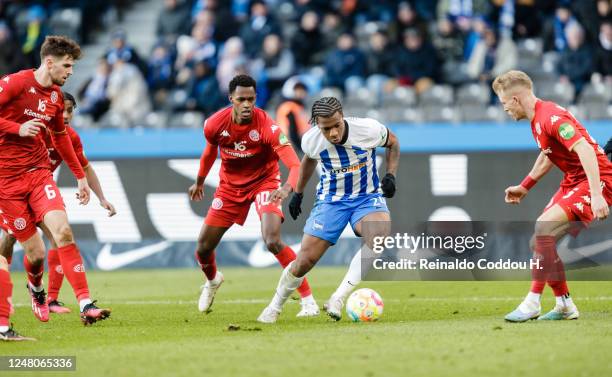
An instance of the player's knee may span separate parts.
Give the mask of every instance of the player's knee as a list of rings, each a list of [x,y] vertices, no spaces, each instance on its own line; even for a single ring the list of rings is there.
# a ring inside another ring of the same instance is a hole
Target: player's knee
[[[215,246],[208,240],[204,238],[199,237],[196,244],[196,251],[200,257],[206,257],[214,250]]]
[[[41,246],[36,246],[27,248],[25,251],[29,262],[33,265],[38,265],[43,263],[44,262],[45,252],[44,244],[41,244]]]
[[[56,233],[55,236],[56,241],[59,246],[63,246],[67,244],[73,243],[73,235],[71,227],[67,224],[61,226],[60,227]]]
[[[301,256],[303,257],[299,257],[295,260],[294,265],[295,265],[294,270],[294,276],[298,277],[302,277],[308,273],[314,266],[316,262],[315,260],[305,255]]]
[[[274,254],[276,254],[280,252],[282,248],[282,243],[279,235],[269,235],[264,237],[264,241],[267,249],[268,250]]]
[[[548,221],[541,221],[539,218],[536,222],[534,229],[534,239],[536,235],[537,236],[546,236],[553,235],[554,225],[552,222]]]

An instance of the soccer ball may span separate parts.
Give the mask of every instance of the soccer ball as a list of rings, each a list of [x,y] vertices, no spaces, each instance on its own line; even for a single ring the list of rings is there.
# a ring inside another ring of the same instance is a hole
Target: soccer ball
[[[378,293],[371,289],[367,288],[363,288],[357,290],[350,295],[347,301],[346,310],[348,317],[355,322],[370,322],[378,320],[383,315],[383,307],[384,305],[382,299]]]

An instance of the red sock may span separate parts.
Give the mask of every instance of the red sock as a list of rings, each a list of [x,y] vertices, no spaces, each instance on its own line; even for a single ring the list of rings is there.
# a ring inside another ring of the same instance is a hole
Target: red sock
[[[83,261],[77,246],[73,243],[66,246],[60,247],[57,250],[62,269],[67,279],[71,285],[78,300],[89,299],[90,297]]]
[[[32,287],[40,287],[42,284],[42,280],[44,268],[44,262],[37,265],[33,265],[24,253],[24,262],[23,260],[25,271],[27,272],[27,276],[28,280]]]
[[[284,268],[290,263],[296,259],[296,254],[288,245],[275,255],[275,256],[280,264]],[[311,295],[311,289],[308,283],[307,279],[304,279],[301,285],[297,289],[301,297],[306,297]]]
[[[0,326],[9,326],[9,321],[11,301],[13,286],[10,277],[10,273],[6,270],[0,269]]]
[[[60,260],[59,254],[57,249],[50,249],[47,254],[48,274],[48,300],[53,301],[57,300],[58,296],[64,277],[64,275]]]
[[[216,277],[217,269],[214,249],[205,259],[201,259],[196,250],[195,257],[201,269],[205,275],[208,280],[212,280]]]
[[[540,280],[532,280],[531,287],[530,291],[533,293],[540,294],[542,294],[546,284],[546,281]]]
[[[556,257],[553,263],[553,266],[548,276],[548,284],[552,289],[556,297],[563,296],[569,292],[566,280],[564,265],[562,261],[556,252],[555,253]]]

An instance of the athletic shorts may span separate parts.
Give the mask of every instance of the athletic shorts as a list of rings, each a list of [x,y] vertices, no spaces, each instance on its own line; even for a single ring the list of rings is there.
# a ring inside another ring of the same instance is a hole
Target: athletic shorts
[[[20,176],[10,177],[0,177],[0,214],[4,229],[21,242],[25,241],[36,233],[36,224],[42,221],[45,215],[52,210],[58,210],[65,211],[64,201],[49,169],[36,169]]]
[[[221,227],[229,227],[234,224],[243,225],[248,215],[252,203],[255,202],[256,211],[261,220],[263,213],[272,213],[276,214],[284,221],[284,217],[280,203],[272,203],[268,200],[272,192],[280,188],[280,180],[276,179],[272,179],[243,195],[236,189],[226,185],[220,185],[215,192],[213,200],[205,219],[205,224],[210,226]]]
[[[348,223],[350,223],[354,232],[356,225],[362,218],[371,213],[376,212],[389,212],[385,199],[380,193],[374,193],[352,199],[333,202],[319,201],[316,203],[304,227],[304,233],[327,241],[332,244],[336,243]]]
[[[560,206],[565,212],[570,222],[580,222],[579,226],[569,232],[575,236],[579,233],[580,229],[584,228],[594,220],[594,216],[590,204],[590,189],[588,180],[584,180],[573,187],[561,187],[553,196],[543,211],[545,212],[556,204]],[[612,204],[612,179],[608,178],[601,180],[603,196],[610,207]]]

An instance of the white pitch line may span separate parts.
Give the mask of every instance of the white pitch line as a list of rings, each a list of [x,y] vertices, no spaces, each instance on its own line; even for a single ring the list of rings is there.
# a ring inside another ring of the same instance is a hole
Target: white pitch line
[[[434,302],[457,301],[468,301],[472,302],[485,301],[512,301],[521,300],[523,296],[515,297],[409,297],[402,299],[386,299],[383,301],[396,303],[403,302],[407,303],[417,301]],[[127,300],[125,301],[117,300],[105,301],[105,305],[193,305],[197,303],[197,300]],[[254,304],[267,304],[270,300],[262,299],[236,299],[232,300],[216,300],[216,303],[233,305]],[[584,301],[612,301],[612,296],[598,296],[594,297],[576,297],[577,302]],[[31,307],[30,303],[19,303],[14,303],[14,307]],[[289,300],[288,303],[298,303],[298,300]]]

